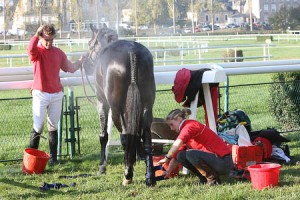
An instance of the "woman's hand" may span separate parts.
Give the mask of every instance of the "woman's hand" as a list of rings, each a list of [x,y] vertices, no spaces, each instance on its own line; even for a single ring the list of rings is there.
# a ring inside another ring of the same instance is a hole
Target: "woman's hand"
[[[165,157],[156,163],[159,165],[162,165],[169,162],[171,160]]]
[[[172,158],[169,163],[168,166],[167,170],[163,173],[164,176],[165,178],[166,179],[170,178],[175,175],[173,173],[174,171],[174,170],[178,165],[178,161],[177,163],[176,159]]]

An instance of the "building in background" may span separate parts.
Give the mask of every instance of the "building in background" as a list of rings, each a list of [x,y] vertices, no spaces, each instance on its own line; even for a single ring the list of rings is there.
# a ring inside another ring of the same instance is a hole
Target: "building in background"
[[[79,1],[67,0],[0,0],[0,33],[9,30],[10,33],[20,35],[24,34],[27,32],[31,34],[36,30],[40,23],[53,23],[60,32],[77,32],[88,31],[91,23],[99,27],[104,23],[110,27],[119,27],[120,25],[129,26],[131,23],[133,12],[128,8],[130,0],[119,10],[118,1],[83,0]],[[296,7],[300,5],[300,0],[212,0],[208,1],[202,0],[202,9],[196,11],[187,13],[187,20],[190,21],[193,19],[195,23],[201,25],[214,23],[219,25],[224,24],[235,24],[240,25],[248,23],[268,22],[268,18],[280,9],[281,5],[286,5]],[[211,12],[211,5],[213,5],[213,12]]]
[[[232,0],[232,8],[239,11],[240,13],[249,15],[247,16],[247,22],[250,22],[250,18],[252,18],[252,22],[254,23],[261,22],[268,22],[268,18],[278,11],[279,10],[281,6],[285,5],[293,7],[298,7],[300,4],[300,0]]]
[[[39,27],[41,23],[51,23],[55,25],[59,31],[81,31],[86,29],[91,24],[96,24],[96,26],[106,21],[105,17],[105,13],[101,12],[101,8],[102,4],[97,1],[83,0],[79,1],[65,0],[0,0],[0,31],[4,29],[4,23],[7,31],[8,30],[12,33],[23,33],[27,32],[31,33]],[[8,13],[13,13],[10,17]],[[4,5],[10,5],[10,7],[6,6]]]

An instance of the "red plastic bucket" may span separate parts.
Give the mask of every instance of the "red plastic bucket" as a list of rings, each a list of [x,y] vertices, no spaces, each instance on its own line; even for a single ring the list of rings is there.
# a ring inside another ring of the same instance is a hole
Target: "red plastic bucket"
[[[34,174],[32,173],[39,174],[40,174],[44,172],[45,168],[50,157],[47,153],[36,149],[30,148],[28,148],[24,150],[24,153],[22,167],[22,172],[29,174]]]
[[[252,186],[253,189],[257,189],[260,190],[266,188],[270,188],[278,185],[279,179],[280,169],[281,165],[273,163],[263,163],[261,164],[256,164],[248,167],[250,174]]]

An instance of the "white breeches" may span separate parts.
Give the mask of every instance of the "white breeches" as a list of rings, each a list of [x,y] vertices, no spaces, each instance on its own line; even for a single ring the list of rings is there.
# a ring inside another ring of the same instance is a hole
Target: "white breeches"
[[[58,123],[60,119],[61,112],[62,106],[62,101],[64,94],[63,92],[53,93],[48,93],[37,90],[33,90],[32,93],[33,100],[32,101],[33,123],[33,127],[36,132],[41,133],[42,133],[44,125],[45,115],[46,110],[47,112],[47,121],[48,131],[56,131],[58,127]]]

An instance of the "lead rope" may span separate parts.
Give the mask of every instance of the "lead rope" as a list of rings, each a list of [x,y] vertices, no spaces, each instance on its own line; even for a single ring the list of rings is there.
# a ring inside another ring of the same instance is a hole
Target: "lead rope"
[[[87,91],[86,91],[84,79],[83,74],[83,67],[82,64],[80,68],[81,72],[81,76],[83,88],[85,96],[88,101],[94,105],[97,105],[96,101],[94,101],[87,95]],[[86,76],[87,81],[91,88],[95,95],[95,90],[92,86],[90,82],[87,74],[85,74]]]

